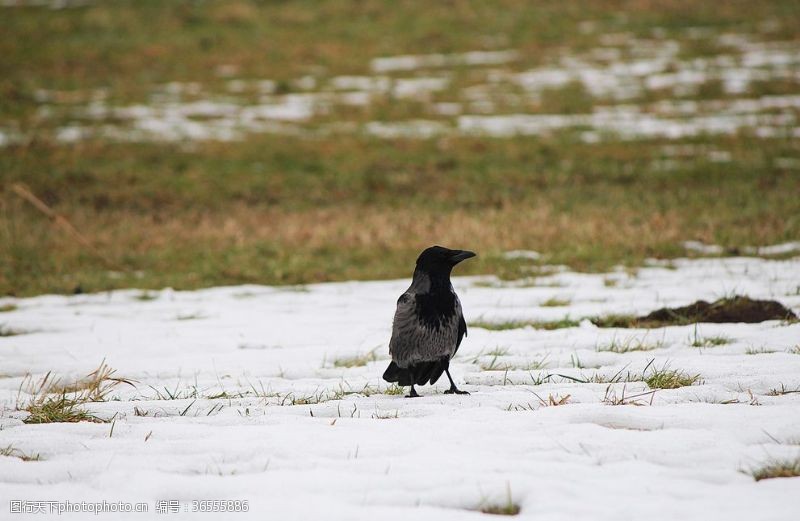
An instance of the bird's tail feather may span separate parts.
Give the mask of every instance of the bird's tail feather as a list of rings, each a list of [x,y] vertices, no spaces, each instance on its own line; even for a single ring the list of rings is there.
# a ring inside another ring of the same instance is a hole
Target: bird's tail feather
[[[391,383],[396,383],[399,379],[401,370],[399,366],[393,361],[392,361],[384,372],[383,377],[384,380]]]
[[[391,383],[396,383],[401,386],[434,384],[447,368],[449,364],[445,361],[421,362],[410,366],[406,368],[401,368],[393,360],[384,372],[383,377],[384,380]]]
[[[412,369],[414,373],[414,380],[416,385],[426,385],[431,379],[432,374],[434,374],[439,363],[438,362],[423,362],[418,364]]]
[[[391,383],[396,383],[401,386],[407,386],[414,385],[415,382],[413,370],[414,367],[404,368],[399,367],[393,360],[384,372],[383,377],[384,380]]]
[[[432,385],[436,383],[436,382],[447,368],[449,366],[448,362],[439,362],[435,365],[434,369],[431,373],[430,378],[430,384]]]

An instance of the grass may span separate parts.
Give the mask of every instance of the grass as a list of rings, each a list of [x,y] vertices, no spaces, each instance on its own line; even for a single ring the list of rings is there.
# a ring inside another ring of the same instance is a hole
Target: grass
[[[499,355],[495,355],[487,362],[481,361],[477,363],[481,370],[486,371],[508,371],[510,368],[509,364],[503,362],[499,362],[498,359]]]
[[[361,367],[365,366],[369,363],[377,360],[376,352],[375,348],[367,353],[348,357],[338,358],[333,361],[333,366],[337,368],[348,368]]]
[[[103,420],[79,408],[84,402],[76,398],[69,397],[64,393],[58,395],[50,396],[29,404],[23,408],[31,414],[23,421],[30,424],[51,423],[69,423],[86,421],[93,422],[103,422]]]
[[[619,339],[615,336],[609,344],[601,345],[597,346],[596,350],[599,352],[611,352],[621,354],[639,351],[650,351],[663,347],[663,341],[647,342],[646,336],[643,338],[639,339],[632,337],[622,340]]]
[[[496,356],[487,362],[483,361],[477,363],[482,371],[535,371],[545,369],[548,364],[545,358],[538,360],[532,360],[521,363],[514,363],[499,361]]]
[[[503,504],[488,504],[480,508],[480,512],[485,513],[483,514],[497,515],[514,516],[520,514],[521,508],[518,504],[511,502]]]
[[[616,406],[623,405],[633,405],[637,406],[646,405],[652,405],[652,401],[654,397],[655,390],[641,392],[631,395],[630,394],[626,395],[627,388],[624,384],[620,394],[610,385],[605,390],[604,397],[602,401],[604,404]],[[648,401],[645,400],[646,397],[650,397]]]
[[[669,369],[666,366],[660,369],[653,368],[650,374],[644,375],[644,382],[652,389],[674,389],[693,385],[700,380],[700,375],[691,375],[682,371]]]
[[[702,348],[716,347],[729,344],[732,340],[728,337],[723,335],[704,337],[699,336],[697,332],[696,326],[694,332],[690,345],[691,347]]]
[[[531,371],[544,369],[547,365],[547,355],[540,359],[531,360],[523,363],[511,363],[502,359],[510,354],[510,348],[499,346],[485,353],[482,351],[471,358],[471,362],[478,365],[482,371],[501,371],[522,370]]]
[[[757,347],[750,346],[745,349],[745,354],[749,355],[770,354],[776,353],[780,351],[775,349],[771,349],[763,346]]]
[[[383,394],[393,396],[404,395],[405,393],[404,388],[395,384],[392,384],[383,391]]]
[[[789,394],[800,393],[800,386],[794,389],[790,389],[786,388],[784,384],[780,384],[780,388],[774,388],[770,390],[767,394],[769,396],[780,396]]]
[[[567,299],[560,299],[555,297],[551,297],[540,304],[540,306],[545,307],[561,307],[570,305],[571,300]]]
[[[507,486],[507,497],[505,502],[494,503],[483,500],[478,509],[481,513],[495,515],[514,516],[520,514],[521,508],[517,503],[513,501],[511,492],[510,483]]]
[[[672,389],[692,385],[700,381],[700,375],[690,375],[682,371],[669,369],[666,365],[660,369],[654,367],[654,359],[651,359],[641,372],[626,371],[627,365],[611,375],[596,372],[590,375],[579,378],[561,374],[552,374],[577,383],[600,383],[609,384],[626,383],[638,381],[643,381],[652,389]]]
[[[760,5],[757,17],[747,3],[716,5],[679,0],[651,3],[636,1],[527,2],[511,0],[489,3],[461,0],[427,6],[423,17],[414,2],[400,2],[388,9],[379,1],[209,2],[143,0],[95,3],[71,9],[5,8],[0,26],[0,127],[19,128],[26,140],[5,147],[0,157],[0,295],[88,292],[127,287],[184,289],[246,283],[294,285],[323,281],[407,277],[421,248],[436,243],[476,249],[480,256],[458,268],[458,274],[492,273],[505,278],[528,276],[527,262],[504,259],[503,251],[528,248],[547,253],[547,261],[581,270],[604,270],[619,264],[634,266],[649,258],[683,256],[682,240],[695,239],[732,249],[741,245],[775,243],[800,237],[798,221],[800,178],[773,158],[800,159],[800,144],[789,138],[761,139],[748,134],[688,137],[679,142],[729,153],[729,163],[710,162],[703,153],[683,158],[669,171],[657,166],[668,139],[585,143],[573,134],[495,139],[468,136],[437,139],[378,139],[357,133],[336,135],[312,132],[327,123],[395,122],[418,118],[436,119],[425,102],[389,97],[363,108],[337,106],[307,123],[311,136],[251,135],[237,142],[134,143],[92,138],[72,144],[59,143],[51,137],[56,128],[76,119],[71,115],[100,91],[110,105],[147,104],[170,82],[197,82],[202,94],[183,96],[188,100],[231,96],[228,79],[272,79],[281,93],[303,92],[296,79],[308,75],[323,84],[339,74],[369,75],[372,57],[412,53],[447,53],[504,48],[520,49],[523,58],[507,66],[512,73],[550,64],[561,52],[581,53],[598,47],[603,33],[627,33],[647,40],[655,27],[682,43],[682,59],[724,51],[715,42],[720,33],[757,31],[763,20],[775,20],[779,27],[768,37],[795,41],[800,35],[796,2],[785,0]],[[498,112],[569,113],[590,111],[609,101],[594,98],[577,83],[544,92],[541,100],[498,105]],[[9,189],[21,181],[90,240],[99,255],[72,239]],[[432,102],[461,100],[465,89],[485,80],[486,71],[453,68],[451,86],[432,95]],[[702,45],[686,38],[686,27],[702,27],[712,34]],[[237,98],[239,103],[255,103],[259,94],[248,91]],[[670,98],[668,93],[634,100],[643,104]],[[598,25],[595,33],[579,29],[588,20]],[[796,84],[769,87],[792,93]],[[700,92],[694,98],[725,95],[719,92]]]
[[[797,192],[796,179],[772,171],[756,153],[778,153],[776,142],[747,147],[723,184],[718,173],[701,166],[667,178],[646,171],[623,182],[615,179],[618,163],[653,152],[648,144],[625,151],[615,145],[580,146],[569,154],[586,155],[592,174],[564,164],[552,172],[549,163],[568,151],[565,146],[523,139],[501,140],[453,139],[446,153],[454,165],[442,175],[435,166],[442,153],[430,142],[393,143],[407,154],[401,157],[386,151],[386,143],[362,139],[299,141],[278,137],[265,142],[259,138],[220,147],[212,143],[191,154],[152,145],[85,144],[28,151],[10,150],[0,158],[1,184],[23,178],[38,195],[50,201],[119,268],[112,277],[105,262],[52,228],[49,222],[9,192],[1,193],[6,211],[0,214],[0,241],[9,247],[0,249],[0,294],[29,295],[44,292],[70,293],[78,287],[87,292],[130,286],[190,288],[237,283],[297,284],[319,281],[407,276],[420,249],[430,244],[468,245],[479,252],[479,258],[458,268],[460,273],[501,273],[510,278],[523,275],[518,265],[501,257],[504,250],[534,246],[552,252],[551,260],[581,269],[605,269],[619,262],[637,264],[647,257],[682,255],[678,239],[702,233],[697,221],[710,222],[731,235],[727,242],[776,242],[800,233],[791,221],[778,218],[800,210],[785,194]],[[750,204],[752,192],[768,203],[769,214]],[[743,228],[728,231],[726,224],[734,219],[735,211],[742,213]],[[680,199],[670,194],[673,183],[691,185]],[[127,178],[124,192],[110,180],[122,175]],[[516,193],[504,193],[508,183],[523,185]],[[759,188],[760,178],[772,179],[770,190]],[[682,208],[690,208],[700,219],[689,219]],[[427,184],[424,194],[412,189],[421,182]],[[709,241],[726,242],[723,237],[710,237]],[[713,192],[715,204],[705,203]],[[654,217],[652,207],[664,208]],[[283,150],[297,151],[289,158]]]
[[[561,374],[554,374],[549,376],[558,376],[567,380],[579,383],[605,384],[624,383],[644,380],[642,374],[638,373],[633,373],[629,371],[626,371],[627,365],[617,372],[611,375],[595,372],[588,376],[583,375],[579,378]]]
[[[757,482],[765,479],[799,477],[800,475],[800,457],[795,459],[779,460],[774,460],[760,467],[749,470],[748,472]]]
[[[11,445],[4,448],[0,448],[0,456],[14,457],[19,459],[23,461],[38,461],[41,459],[39,454],[29,455],[20,450],[15,448]]]
[[[48,372],[40,381],[34,383],[29,377],[20,387],[17,409],[30,413],[23,422],[33,424],[46,423],[79,422],[83,421],[98,422],[106,421],[87,412],[81,407],[87,403],[105,401],[112,390],[121,384],[134,385],[131,380],[114,376],[115,370],[106,365],[104,361],[96,369],[83,378],[65,385],[52,372]],[[22,400],[23,386],[27,386],[25,393],[28,396],[26,400]]]
[[[563,396],[556,394],[555,396],[549,393],[547,399],[544,399],[540,396],[534,392],[533,394],[537,397],[540,405],[545,407],[566,405],[566,404],[570,403],[571,395],[567,394]]]
[[[18,306],[14,304],[3,304],[5,305],[0,305],[0,312],[9,312],[14,311],[18,309]]]
[[[536,329],[551,330],[575,327],[579,326],[579,322],[568,318],[555,321],[516,320],[500,321],[495,322],[482,320],[473,321],[469,323],[469,327],[473,327],[496,331],[516,329],[531,327]]]
[[[693,333],[690,344],[691,347],[701,348],[715,347],[727,344],[731,342],[731,339],[722,335],[707,337],[703,337],[699,336],[697,324],[695,324]]]
[[[237,390],[215,389],[201,389],[194,385],[182,388],[179,382],[172,388],[166,387],[161,388],[149,387],[156,394],[140,398],[146,400],[162,400],[166,401],[181,400],[193,400],[192,404],[199,399],[206,400],[236,400],[246,398],[255,398],[264,399],[268,403],[281,406],[302,405],[314,405],[331,401],[339,400],[352,395],[369,396],[377,394],[399,395],[404,393],[403,388],[393,385],[383,389],[367,384],[362,387],[353,388],[346,381],[342,381],[336,388],[328,389],[318,389],[311,393],[289,392],[284,393],[265,388],[262,382],[257,385],[248,381],[246,387]]]

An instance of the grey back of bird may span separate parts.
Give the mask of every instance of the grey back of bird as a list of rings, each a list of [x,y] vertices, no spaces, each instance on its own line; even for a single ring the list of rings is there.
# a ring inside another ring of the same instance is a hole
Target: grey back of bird
[[[398,300],[393,322],[393,328],[389,348],[392,359],[399,367],[404,368],[423,362],[428,362],[451,358],[457,349],[463,334],[461,325],[464,321],[461,304],[452,286],[448,288],[454,299],[455,306],[453,315],[443,317],[435,322],[425,321],[416,297],[429,293],[431,283],[429,275],[417,271],[410,287]],[[464,323],[463,330],[467,330]]]

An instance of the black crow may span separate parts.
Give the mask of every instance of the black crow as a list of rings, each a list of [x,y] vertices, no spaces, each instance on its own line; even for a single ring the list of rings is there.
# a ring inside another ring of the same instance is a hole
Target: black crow
[[[392,361],[383,375],[384,380],[411,387],[408,397],[418,397],[414,385],[434,384],[444,371],[450,381],[451,387],[445,394],[469,394],[457,388],[449,372],[449,362],[458,349],[467,329],[460,302],[450,281],[451,269],[460,262],[475,256],[474,252],[463,250],[453,250],[439,246],[433,246],[423,251],[418,258],[411,285],[398,300],[389,347]]]

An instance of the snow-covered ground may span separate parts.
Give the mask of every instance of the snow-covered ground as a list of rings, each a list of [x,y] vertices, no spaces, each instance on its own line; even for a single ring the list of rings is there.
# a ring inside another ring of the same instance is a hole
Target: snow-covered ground
[[[578,326],[547,331],[530,327],[496,330],[472,327],[452,366],[454,378],[470,396],[443,395],[446,383],[418,389],[424,397],[410,400],[389,392],[380,377],[387,362],[387,345],[396,298],[407,286],[408,280],[325,284],[289,288],[254,286],[146,293],[136,290],[100,294],[0,300],[18,308],[0,314],[0,325],[26,334],[0,337],[0,449],[11,447],[16,455],[40,456],[36,462],[0,455],[0,519],[25,517],[10,514],[10,500],[147,502],[153,518],[157,500],[179,500],[189,511],[162,517],[196,519],[190,502],[203,499],[249,500],[249,514],[216,515],[226,519],[479,519],[481,508],[513,502],[521,507],[520,517],[545,519],[786,520],[795,517],[800,500],[800,478],[755,480],[746,472],[773,461],[800,457],[800,393],[780,393],[800,388],[800,323],[710,324],[652,329],[599,329],[585,319]],[[800,313],[800,259],[721,258],[662,262],[636,270],[591,275],[562,271],[528,281],[504,282],[488,277],[454,279],[469,322],[545,321],[619,313],[643,314],[660,307],[739,294],[774,299]],[[105,402],[87,404],[88,411],[113,423],[24,424],[16,405],[26,402],[28,385],[53,370],[67,383],[91,372],[103,360],[136,385],[118,385]],[[693,386],[653,392],[636,375],[666,367],[700,377]],[[628,383],[582,383],[619,375],[631,376]],[[727,344],[710,347],[692,347],[722,336]],[[59,516],[86,520],[87,513]],[[126,517],[107,513],[97,518]]]

